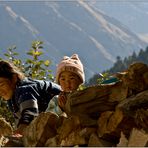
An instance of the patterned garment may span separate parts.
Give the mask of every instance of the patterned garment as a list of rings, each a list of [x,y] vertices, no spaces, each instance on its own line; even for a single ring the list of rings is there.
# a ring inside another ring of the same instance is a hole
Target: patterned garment
[[[49,101],[56,95],[57,95],[60,93],[61,89],[59,85],[49,81],[39,80],[33,80],[29,78],[25,78],[25,79],[21,81],[17,84],[15,92],[12,98],[8,101],[8,105],[10,109],[13,113],[16,120],[17,127],[20,124],[29,124],[34,118],[34,117],[38,116],[39,113],[46,111],[46,109],[48,106]]]
[[[48,111],[56,113],[57,115],[61,115],[63,112],[58,105],[58,95],[56,96],[54,96],[49,103],[47,108],[46,111],[46,112],[50,112]]]

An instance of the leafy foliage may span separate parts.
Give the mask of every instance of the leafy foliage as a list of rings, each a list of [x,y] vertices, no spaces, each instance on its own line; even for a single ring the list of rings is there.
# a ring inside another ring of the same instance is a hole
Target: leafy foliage
[[[105,72],[96,74],[91,78],[90,78],[88,83],[86,83],[86,86],[88,86],[96,84],[100,84],[104,81],[109,79],[110,75],[109,77],[109,73]]]
[[[52,72],[49,68],[51,61],[47,60],[42,60],[40,59],[43,54],[43,42],[41,41],[33,41],[32,44],[31,48],[26,54],[32,57],[30,59],[26,59],[26,61],[22,61],[21,59],[17,58],[19,55],[20,54],[16,52],[16,46],[12,46],[7,49],[6,53],[4,53],[4,55],[7,61],[11,62],[18,67],[21,71],[25,73],[25,75],[34,79],[44,79],[53,81],[53,75],[50,73]],[[0,100],[0,115],[2,116],[13,125],[14,121],[11,113],[8,109],[7,107],[7,103],[1,99]],[[1,57],[0,59],[2,59]]]
[[[14,119],[12,113],[8,110],[6,101],[4,101],[0,100],[0,117],[2,117],[6,119],[7,121],[11,123],[12,126],[14,123]]]
[[[51,74],[51,70],[48,70],[48,68],[51,63],[51,61],[47,60],[43,61],[45,60],[40,60],[39,57],[43,54],[42,50],[43,48],[42,46],[43,42],[41,41],[33,41],[32,44],[32,48],[26,53],[31,56],[32,56],[32,59],[27,59],[25,63],[25,69],[27,76],[31,77],[35,79],[48,79],[53,80],[53,75]]]

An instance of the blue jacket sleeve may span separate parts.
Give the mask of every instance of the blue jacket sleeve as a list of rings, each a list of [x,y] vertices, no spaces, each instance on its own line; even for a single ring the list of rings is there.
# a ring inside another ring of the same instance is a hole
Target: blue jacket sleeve
[[[32,121],[34,117],[38,116],[39,112],[38,103],[38,99],[36,99],[40,96],[38,96],[38,92],[32,88],[31,87],[27,87],[23,89],[23,92],[20,91],[18,94],[17,98],[18,102],[19,110],[20,115],[18,125],[21,124],[28,124]]]
[[[61,90],[60,86],[57,84],[49,81],[35,80],[30,80],[18,86],[16,91],[15,92],[15,101],[18,107],[18,111],[14,113],[17,115],[15,116],[19,119],[19,123],[17,124],[28,124],[32,121],[34,117],[38,116],[39,113],[46,110],[47,107],[49,102],[52,98],[54,96],[59,94]]]

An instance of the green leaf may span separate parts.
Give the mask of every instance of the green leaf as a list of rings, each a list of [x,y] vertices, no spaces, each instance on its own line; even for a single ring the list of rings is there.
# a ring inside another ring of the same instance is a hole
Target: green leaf
[[[4,56],[9,57],[9,54],[5,53]]]
[[[47,66],[49,66],[50,62],[51,61],[47,60],[45,62],[44,60],[44,65]]]

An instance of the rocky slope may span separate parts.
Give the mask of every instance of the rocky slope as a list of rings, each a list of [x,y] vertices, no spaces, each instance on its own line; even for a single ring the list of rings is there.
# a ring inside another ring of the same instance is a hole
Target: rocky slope
[[[134,33],[126,26],[113,17],[109,17],[108,15],[103,13],[98,9],[97,10],[88,3],[84,1],[36,1],[2,1],[0,4],[0,27],[1,25],[0,34],[0,39],[1,43],[0,48],[1,50],[0,55],[5,52],[5,49],[12,45],[16,45],[22,59],[27,58],[25,54],[31,45],[31,41],[36,40],[42,40],[44,43],[44,58],[52,60],[52,69],[54,73],[56,65],[61,60],[64,55],[70,56],[74,53],[78,53],[84,64],[86,76],[86,79],[90,78],[94,74],[102,71],[106,69],[111,67],[115,61],[117,56],[124,57],[130,55],[133,51],[138,52],[141,48],[145,49],[147,43],[143,41]]]

